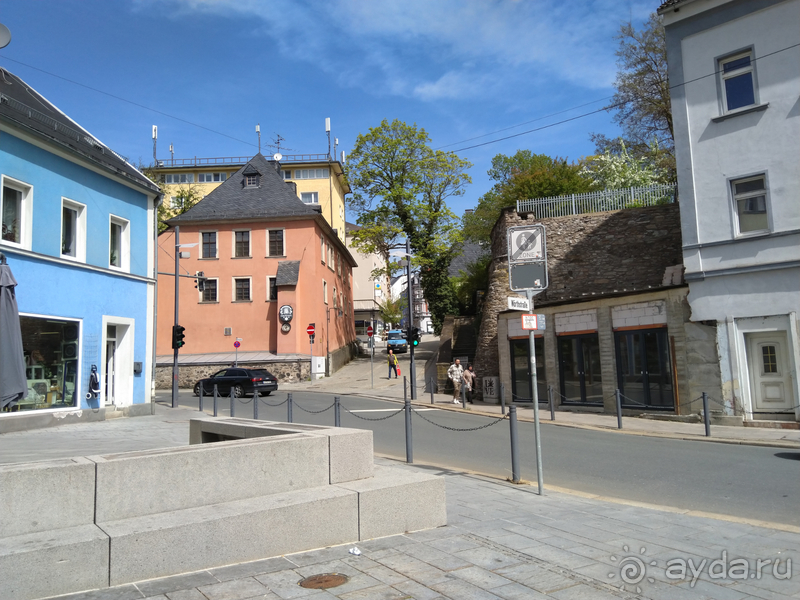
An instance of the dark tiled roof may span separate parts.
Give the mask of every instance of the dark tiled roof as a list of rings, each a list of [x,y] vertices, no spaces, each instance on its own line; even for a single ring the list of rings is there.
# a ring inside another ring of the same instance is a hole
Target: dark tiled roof
[[[659,14],[668,9],[690,1],[691,0],[664,0],[657,10]]]
[[[469,265],[475,262],[479,259],[490,254],[489,250],[482,247],[478,244],[474,243],[465,242],[463,246],[461,254],[452,259],[448,272],[449,277],[459,276],[461,271],[467,271]]]
[[[183,222],[210,221],[285,217],[292,216],[312,216],[320,214],[301,201],[294,192],[294,188],[286,183],[278,171],[274,162],[266,160],[261,154],[257,154],[251,160],[194,206],[184,213],[167,221],[171,225],[178,225]],[[258,187],[244,187],[245,173],[260,173]]]
[[[289,285],[296,286],[299,278],[300,261],[279,261],[276,277],[276,286],[285,286]]]
[[[72,154],[99,165],[119,176],[129,180],[156,193],[160,192],[158,186],[122,157],[114,152],[27,84],[23,80],[0,67],[0,119],[59,146]]]

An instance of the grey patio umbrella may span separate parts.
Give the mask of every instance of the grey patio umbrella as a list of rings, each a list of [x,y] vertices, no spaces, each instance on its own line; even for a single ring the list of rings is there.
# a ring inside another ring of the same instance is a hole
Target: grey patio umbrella
[[[15,295],[15,287],[17,283],[13,275],[4,255],[0,252],[0,408],[16,405],[19,401],[27,396],[27,383],[20,323],[17,303]]]

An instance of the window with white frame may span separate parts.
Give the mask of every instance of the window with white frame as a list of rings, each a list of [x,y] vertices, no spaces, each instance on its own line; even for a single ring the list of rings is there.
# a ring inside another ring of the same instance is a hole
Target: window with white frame
[[[736,223],[738,233],[748,233],[769,230],[769,222],[767,208],[767,194],[765,177],[762,175],[746,178],[731,181]]]
[[[329,173],[328,168],[312,168],[308,169],[294,169],[294,179],[316,179],[327,178]]]
[[[0,211],[2,226],[2,232],[0,236],[0,241],[19,245],[30,250],[31,243],[32,219],[32,187],[16,180],[2,176],[2,195],[0,199]]]
[[[250,233],[249,229],[244,231],[234,231],[234,257],[241,258],[251,256],[250,247]]]
[[[327,247],[328,253],[327,262],[328,266],[332,271],[334,268],[334,251],[332,245],[329,243]]]
[[[322,264],[325,264],[325,241],[324,236],[320,235],[321,251],[321,260]]]
[[[720,59],[719,64],[723,109],[725,113],[756,104],[756,92],[755,77],[751,50]]]
[[[61,251],[61,255],[65,257],[73,258],[77,260],[85,261],[86,251],[86,207],[82,204],[62,197]]]
[[[277,282],[277,276],[267,276],[267,301],[277,301],[278,297]]]
[[[194,173],[175,173],[173,174],[166,174],[165,179],[165,183],[169,184],[194,183]]]
[[[204,259],[217,259],[217,231],[207,231],[205,232],[201,232],[201,257]]]
[[[323,282],[323,296],[324,302],[327,306],[328,302],[328,298],[327,283],[324,279]]]
[[[281,173],[284,180],[287,180],[292,179],[292,171],[290,170],[282,170]]]
[[[223,172],[216,172],[212,173],[199,173],[199,183],[224,182],[227,178],[227,173]]]
[[[337,300],[337,290],[335,286],[333,288],[333,304],[334,308],[337,308],[338,307]]]
[[[268,256],[284,256],[284,229],[276,229],[274,230],[268,230]]]
[[[244,277],[242,278],[233,278],[233,302],[247,302],[251,301],[251,277]]]
[[[309,204],[319,204],[318,192],[301,192],[301,199],[304,203]]]
[[[218,303],[218,278],[210,278],[205,280],[204,289],[200,294],[202,303]]]
[[[129,221],[110,214],[109,243],[109,266],[113,268],[120,269],[125,271],[129,270],[130,259]]]

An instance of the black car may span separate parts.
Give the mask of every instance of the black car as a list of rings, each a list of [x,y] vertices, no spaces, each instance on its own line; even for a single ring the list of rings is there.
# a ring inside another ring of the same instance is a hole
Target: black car
[[[232,390],[235,397],[242,397],[248,394],[253,395],[257,390],[260,395],[265,396],[278,389],[277,379],[268,371],[260,369],[247,369],[234,367],[221,370],[210,377],[197,382],[194,388],[194,394],[199,396],[201,384],[204,396],[213,394],[214,385],[217,384],[218,394],[222,396],[229,396]]]

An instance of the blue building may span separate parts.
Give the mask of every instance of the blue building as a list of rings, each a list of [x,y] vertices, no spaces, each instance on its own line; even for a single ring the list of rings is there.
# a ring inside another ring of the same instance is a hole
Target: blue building
[[[68,418],[101,418],[110,408],[130,414],[151,413],[155,281],[155,246],[157,206],[160,201],[159,188],[121,156],[107,147],[16,76],[0,67],[0,213],[2,220],[0,251],[5,254],[18,283],[16,291],[20,314],[28,382],[28,395],[19,405],[0,414],[0,431],[15,428],[10,424],[23,414],[36,415],[42,425]]]

